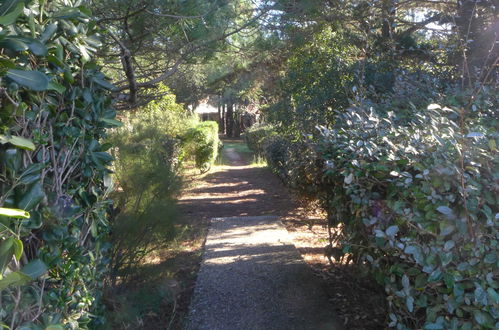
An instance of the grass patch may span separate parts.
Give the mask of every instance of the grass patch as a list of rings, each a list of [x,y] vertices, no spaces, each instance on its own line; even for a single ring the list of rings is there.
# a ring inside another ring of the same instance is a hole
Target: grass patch
[[[227,149],[232,149],[241,156],[245,163],[253,167],[264,167],[267,165],[264,159],[255,155],[254,152],[249,149],[246,143],[242,140],[223,140],[223,148],[218,157],[215,165],[222,166],[231,166],[231,161],[226,155]]]
[[[250,165],[252,167],[267,167],[267,163],[264,157],[256,155],[253,155],[253,157],[252,161]]]

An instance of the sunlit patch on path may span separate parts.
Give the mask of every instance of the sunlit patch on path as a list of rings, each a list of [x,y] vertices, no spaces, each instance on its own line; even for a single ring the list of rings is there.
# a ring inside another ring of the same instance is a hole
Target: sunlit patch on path
[[[205,247],[204,257],[198,277],[189,315],[187,329],[302,329],[341,329],[336,321],[320,280],[312,272],[291,242],[287,231],[276,216],[250,216],[248,217],[229,217],[212,219]]]

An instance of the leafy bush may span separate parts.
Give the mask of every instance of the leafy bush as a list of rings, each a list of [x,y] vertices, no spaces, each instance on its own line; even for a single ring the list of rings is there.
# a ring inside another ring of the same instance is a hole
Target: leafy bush
[[[127,281],[133,273],[133,269],[152,251],[167,245],[175,235],[175,198],[181,187],[180,169],[182,150],[181,140],[177,138],[188,130],[188,125],[196,119],[175,102],[175,97],[164,88],[166,95],[160,100],[154,102],[134,113],[124,117],[125,126],[118,129],[109,137],[109,142],[114,146],[113,153],[116,159],[114,168],[118,189],[113,195],[114,203],[114,216],[111,223],[111,240],[113,244],[111,256],[111,282],[116,285],[118,279],[122,282]]]
[[[0,83],[2,108],[0,114],[0,199],[1,207],[20,209],[30,212],[15,220],[0,216],[2,226],[0,243],[1,285],[0,325],[9,328],[34,328],[58,325],[76,329],[87,327],[90,322],[97,319],[103,276],[106,270],[106,245],[102,242],[107,233],[106,211],[110,203],[105,180],[112,157],[105,151],[110,147],[100,143],[105,136],[107,128],[117,126],[108,91],[112,87],[91,58],[99,44],[96,29],[88,10],[82,6],[73,7],[62,1],[32,1],[8,0],[0,4],[0,48]]]
[[[186,148],[186,154],[189,156],[193,156],[197,168],[201,169],[201,171],[207,171],[217,158],[220,142],[218,135],[218,124],[214,121],[206,121],[200,123],[196,126],[188,130],[184,137]]]
[[[322,170],[321,166],[322,162],[319,160],[319,156],[314,145],[306,141],[300,141],[288,136],[275,134],[264,140],[264,147],[265,157],[268,167],[281,178],[284,183],[298,192],[301,196],[310,199],[316,199],[318,196],[318,192]]]
[[[498,285],[493,272],[499,261],[497,254],[498,188],[494,182],[499,174],[498,159],[494,156],[498,139],[495,129],[497,122],[493,115],[495,105],[492,98],[472,107],[483,107],[479,112],[465,111],[458,103],[453,108],[430,105],[426,111],[417,111],[411,122],[401,125],[393,112],[381,117],[372,111],[354,108],[340,117],[335,130],[322,129],[323,141],[323,155],[327,168],[325,173],[333,194],[327,205],[338,222],[344,223],[348,241],[344,243],[344,251],[355,254],[360,261],[369,263],[385,286],[391,310],[390,326],[402,329],[411,328],[439,329],[448,328],[493,328],[497,326]]]
[[[342,250],[361,265],[368,265],[375,276],[385,287],[390,308],[389,326],[401,329],[464,329],[497,327],[498,284],[493,270],[499,265],[497,253],[498,189],[496,182],[498,177],[497,136],[495,129],[498,123],[493,113],[498,104],[491,91],[483,96],[476,98],[470,109],[465,111],[460,99],[466,99],[467,95],[458,95],[447,100],[448,108],[433,104],[423,111],[413,108],[413,117],[400,119],[394,112],[378,113],[371,107],[353,106],[345,113],[338,115],[333,129],[320,128],[321,138],[316,142],[311,140],[292,143],[281,136],[271,138],[266,147],[268,164],[284,179],[303,193],[303,187],[308,187],[328,212],[330,226],[343,225]],[[306,150],[315,150],[322,164],[313,163],[313,153]]]
[[[245,131],[244,135],[244,139],[249,149],[253,151],[257,156],[264,156],[264,141],[269,137],[276,134],[274,127],[270,125],[264,124],[255,124]]]

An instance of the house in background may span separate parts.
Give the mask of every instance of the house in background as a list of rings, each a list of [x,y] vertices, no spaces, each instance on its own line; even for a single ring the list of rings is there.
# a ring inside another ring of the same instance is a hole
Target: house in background
[[[189,105],[188,107],[193,113],[197,114],[202,121],[216,121],[219,125],[220,133],[229,135],[231,137],[238,137],[249,127],[258,121],[260,117],[259,108],[257,104],[237,103],[231,100],[226,100],[216,95],[212,95],[193,105]]]
[[[210,120],[218,122],[220,121],[220,117],[218,108],[209,103],[209,98],[205,98],[207,99],[200,100],[202,101],[194,107],[193,112],[199,116],[199,117],[202,121],[206,121]]]

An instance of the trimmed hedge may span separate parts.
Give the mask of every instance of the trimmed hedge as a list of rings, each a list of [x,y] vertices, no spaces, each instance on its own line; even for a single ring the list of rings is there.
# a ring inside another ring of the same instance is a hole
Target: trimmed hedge
[[[188,155],[193,157],[197,168],[204,172],[208,170],[215,161],[218,155],[218,151],[220,146],[220,142],[218,134],[218,123],[214,121],[204,121],[194,127],[189,129],[185,135],[184,140],[186,144],[186,151]]]
[[[255,124],[246,130],[244,134],[244,139],[249,149],[253,151],[256,155],[260,156],[264,156],[264,144],[266,139],[271,136],[277,134],[274,127],[270,125],[264,124]]]

